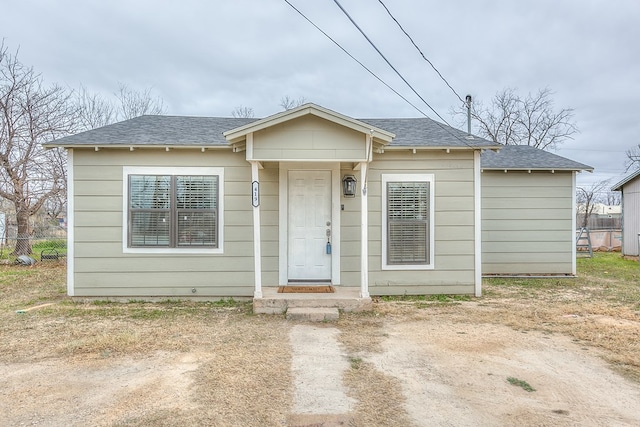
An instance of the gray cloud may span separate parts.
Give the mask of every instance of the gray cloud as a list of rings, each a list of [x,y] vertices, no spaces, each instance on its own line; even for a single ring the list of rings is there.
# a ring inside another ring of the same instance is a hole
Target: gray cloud
[[[81,83],[91,90],[109,94],[115,92],[120,81],[134,88],[151,88],[164,99],[170,114],[227,116],[238,105],[252,107],[258,117],[276,113],[281,96],[300,97],[354,117],[392,117],[420,115],[361,68],[281,0],[186,1],[114,0],[107,2],[68,0],[49,2],[4,0],[0,20],[1,35],[11,50],[20,47],[20,59],[40,72],[46,80],[76,87]],[[624,151],[639,142],[640,61],[636,45],[640,37],[640,4],[635,0],[619,0],[615,2],[531,0],[523,1],[414,1],[386,0],[386,4],[426,54],[462,96],[468,93],[487,102],[497,91],[509,86],[524,94],[548,87],[554,91],[557,107],[574,107],[581,133],[561,147],[557,153],[596,167],[596,174],[581,174],[579,183],[623,174]],[[420,94],[450,123],[449,108],[460,102],[416,52],[377,1],[365,0],[340,0],[343,5]],[[435,117],[400,81],[331,1],[291,0],[305,14],[372,70],[431,116]]]

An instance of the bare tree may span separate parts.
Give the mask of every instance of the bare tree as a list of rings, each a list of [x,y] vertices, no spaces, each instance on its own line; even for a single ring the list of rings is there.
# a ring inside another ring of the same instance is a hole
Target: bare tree
[[[240,106],[235,107],[233,111],[231,113],[234,118],[254,118],[254,112],[252,108],[240,105]]]
[[[3,42],[0,46],[0,196],[10,202],[15,209],[18,238],[14,253],[18,255],[31,253],[29,220],[31,216],[39,210],[47,200],[64,191],[65,175],[63,164],[56,157],[62,154],[56,150],[45,150],[40,143],[74,132],[77,118],[77,107],[73,101],[71,91],[60,86],[45,86],[41,76],[19,61],[17,53],[11,55]]]
[[[485,107],[481,101],[475,101],[471,107],[471,116],[475,123],[475,133],[480,136],[505,145],[528,145],[545,150],[554,148],[577,133],[578,129],[573,119],[574,110],[570,108],[555,109],[551,90],[547,88],[540,90],[535,95],[529,94],[525,97],[518,95],[514,89],[507,88],[495,94],[489,106]],[[456,117],[467,117],[467,107],[464,105],[452,111]]]
[[[81,85],[76,95],[79,108],[79,128],[83,130],[88,130],[104,126],[113,123],[116,118],[115,109],[113,103],[98,94],[93,93],[89,93],[85,87]]]
[[[621,193],[617,191],[613,191],[612,192],[610,188],[605,191],[602,197],[602,201],[605,205],[610,206],[617,206],[621,205]]]
[[[307,101],[304,97],[299,97],[298,99],[294,99],[288,96],[289,95],[284,95],[286,96],[282,97],[279,105],[285,110],[288,110],[296,108],[302,105]]]
[[[625,172],[628,172],[630,170],[636,170],[640,169],[640,143],[634,147],[626,151],[627,160],[625,163],[626,168]]]
[[[161,98],[152,96],[150,87],[141,92],[131,89],[125,84],[119,82],[119,92],[116,94],[119,104],[115,114],[116,120],[125,120],[144,115],[159,115],[165,112],[164,102]]]
[[[589,219],[594,211],[596,203],[598,203],[604,200],[604,196],[607,192],[610,186],[610,180],[605,180],[594,183],[589,187],[577,187],[576,192],[577,213],[581,216],[580,227],[588,227]]]
[[[116,100],[103,97],[100,93],[90,93],[82,84],[76,93],[76,100],[79,109],[78,124],[79,130],[88,130],[108,125],[121,120],[125,120],[147,114],[152,115],[165,113],[164,101],[158,97],[153,97],[151,93],[151,88],[148,88],[141,92],[131,89],[125,84],[119,83],[119,91],[114,94]]]

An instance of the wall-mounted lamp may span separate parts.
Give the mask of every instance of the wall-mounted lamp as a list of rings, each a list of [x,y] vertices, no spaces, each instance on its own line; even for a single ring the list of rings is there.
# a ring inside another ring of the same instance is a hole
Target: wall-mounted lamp
[[[356,185],[357,181],[354,175],[345,175],[342,180],[343,192],[344,197],[355,197],[356,193]]]

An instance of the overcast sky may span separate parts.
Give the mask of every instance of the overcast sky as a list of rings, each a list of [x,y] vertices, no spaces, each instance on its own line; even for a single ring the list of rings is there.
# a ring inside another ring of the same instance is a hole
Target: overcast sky
[[[0,35],[12,52],[19,48],[19,60],[40,72],[47,83],[58,83],[110,95],[117,91],[119,82],[141,91],[149,88],[164,101],[168,115],[229,116],[236,106],[252,107],[257,118],[280,112],[280,100],[285,96],[301,98],[355,118],[392,117],[421,117],[420,113],[378,81],[282,0],[106,0],[0,0]],[[550,87],[557,108],[572,107],[580,133],[557,149],[557,154],[594,166],[596,173],[580,173],[577,184],[585,186],[610,177],[613,184],[624,177],[625,150],[640,143],[640,0],[383,0],[387,7],[460,96],[470,95],[487,103],[495,93],[509,86],[522,95]],[[338,0],[384,54],[440,116],[454,125],[450,112],[460,101],[423,59],[391,19],[378,0]],[[332,0],[288,0],[366,66],[432,118],[441,120],[410,91],[372,48]]]

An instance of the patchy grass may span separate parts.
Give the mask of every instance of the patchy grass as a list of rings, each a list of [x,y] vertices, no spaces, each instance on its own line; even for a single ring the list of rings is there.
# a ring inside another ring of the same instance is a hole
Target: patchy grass
[[[528,392],[534,392],[535,390],[529,383],[523,380],[518,379],[514,377],[508,377],[507,380],[509,383],[515,386],[521,387],[523,389]]]
[[[357,401],[351,425],[358,426],[405,426],[409,427],[415,425],[409,417],[403,404],[405,400],[401,385],[397,379],[380,371],[370,363],[359,360],[356,368],[353,367],[345,373],[344,382],[349,388],[349,395]]]
[[[193,390],[197,407],[164,414],[156,411],[143,411],[135,418],[115,422],[108,425],[151,426],[173,425],[280,425],[289,413],[292,397],[289,347],[282,344],[288,341],[289,324],[280,316],[249,316],[250,304],[230,299],[218,302],[196,302],[169,300],[154,303],[142,301],[117,302],[105,300],[75,301],[66,296],[65,265],[39,263],[34,267],[0,266],[0,363],[37,363],[61,358],[71,364],[110,363],[117,360],[148,360],[163,354],[197,356],[199,362],[188,378],[194,378]],[[17,314],[16,310],[29,308],[46,303],[55,304]]]
[[[458,304],[463,301],[471,301],[472,297],[468,295],[458,295],[436,294],[434,295],[412,295],[390,296],[381,296],[376,298],[380,301],[389,302],[401,302],[418,303],[419,307],[425,308],[434,303],[441,304]]]
[[[380,299],[375,305],[379,316],[407,316],[413,319],[447,315],[447,319],[461,322],[502,324],[522,331],[537,330],[549,333],[561,333],[573,337],[576,342],[601,349],[604,357],[615,369],[640,383],[640,358],[636,357],[640,350],[640,267],[638,261],[624,259],[619,253],[594,253],[594,258],[581,258],[577,260],[578,278],[488,278],[483,280],[483,297],[466,301],[454,301],[458,304],[428,303],[428,298]],[[440,300],[445,298],[438,296],[433,298]]]
[[[0,266],[0,362],[25,363],[61,358],[76,363],[128,358],[144,359],[158,353],[193,354],[200,360],[193,375],[198,404],[196,409],[161,414],[152,412],[116,425],[162,425],[168,418],[177,424],[212,425],[281,425],[289,412],[292,399],[291,356],[287,343],[290,324],[280,316],[251,315],[250,304],[232,299],[215,302],[193,302],[167,299],[159,302],[132,301],[118,302],[106,300],[74,301],[66,297],[65,265],[39,263],[34,267]],[[578,259],[578,278],[543,278],[485,279],[483,298],[450,295],[389,297],[376,299],[373,313],[343,313],[336,325],[341,330],[340,339],[352,368],[345,373],[345,382],[358,402],[355,415],[358,425],[410,425],[398,380],[376,369],[365,355],[383,352],[386,337],[384,326],[387,321],[411,322],[442,317],[450,322],[505,325],[520,331],[537,330],[571,336],[581,346],[594,348],[617,369],[629,377],[640,381],[640,268],[637,261],[627,260],[614,253],[596,253],[593,259]],[[15,312],[47,303],[55,303],[20,314]]]

